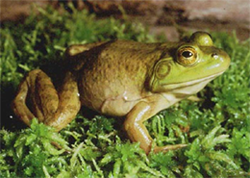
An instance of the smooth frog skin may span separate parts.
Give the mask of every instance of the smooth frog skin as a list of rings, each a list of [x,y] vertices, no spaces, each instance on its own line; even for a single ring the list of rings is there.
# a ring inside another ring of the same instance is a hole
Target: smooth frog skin
[[[152,139],[144,125],[143,122],[162,110],[189,96],[194,94],[201,90],[205,85],[216,77],[222,74],[228,67],[230,63],[230,58],[225,52],[215,47],[209,34],[202,32],[196,32],[186,41],[175,43],[153,43],[149,44],[131,41],[118,40],[82,45],[73,45],[66,50],[66,57],[68,61],[68,71],[65,75],[64,81],[58,91],[55,88],[49,77],[45,73],[38,69],[29,72],[19,87],[19,90],[13,104],[13,109],[16,115],[29,126],[30,120],[36,117],[41,122],[53,127],[58,131],[64,128],[76,116],[82,104],[87,107],[105,115],[125,117],[124,127],[131,141],[140,143],[141,148],[148,154],[152,148]],[[179,148],[185,146],[183,143],[179,145],[170,145],[162,147],[154,147],[154,152],[163,151]],[[30,98],[33,107],[28,109],[26,102]]]

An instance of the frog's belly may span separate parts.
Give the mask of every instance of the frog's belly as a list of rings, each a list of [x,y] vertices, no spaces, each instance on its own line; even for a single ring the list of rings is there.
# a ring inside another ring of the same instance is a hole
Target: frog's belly
[[[100,108],[100,112],[103,114],[113,116],[124,116],[128,113],[129,113],[132,108],[138,103],[140,99],[132,100],[128,100],[122,96],[117,96],[119,97],[110,98],[105,100],[102,104]]]
[[[80,93],[81,103],[86,106],[98,112],[106,115],[115,116],[124,116],[141,100],[144,95],[142,95],[140,90],[138,90],[138,85],[134,84],[132,80],[130,80],[124,73],[124,77],[117,76],[118,80],[111,74],[109,78],[105,77],[102,79],[94,80],[95,77],[85,77],[86,79],[81,81],[79,89]],[[103,73],[102,75],[98,75],[99,78],[105,76]]]
[[[113,96],[97,97],[92,93],[88,95],[81,96],[81,104],[96,111],[105,115],[114,116],[124,116],[128,113],[129,113],[132,108],[140,101],[141,101],[141,97],[139,96],[129,97],[125,94],[127,92],[123,92],[125,93],[116,96]]]

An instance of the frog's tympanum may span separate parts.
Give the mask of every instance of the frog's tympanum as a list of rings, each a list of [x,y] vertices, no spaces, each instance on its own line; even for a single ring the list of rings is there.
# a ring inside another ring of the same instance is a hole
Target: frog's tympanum
[[[44,72],[38,69],[30,71],[21,84],[20,84],[18,93],[13,103],[13,108],[16,115],[29,126],[31,120],[36,117],[41,122],[53,127],[58,131],[62,129],[75,118],[80,109],[81,105],[85,106],[102,114],[117,117],[125,117],[124,128],[132,142],[140,142],[140,147],[148,154],[151,149],[155,152],[179,148],[184,146],[184,144],[159,147],[155,146],[152,148],[152,139],[143,123],[145,121],[160,111],[169,107],[177,102],[194,94],[204,88],[206,84],[224,72],[228,67],[230,63],[230,57],[223,51],[215,47],[209,34],[202,32],[196,32],[186,41],[175,43],[145,43],[121,40],[116,40],[91,44],[69,46],[65,55],[68,62],[68,70],[65,74],[64,80],[57,91],[50,79]],[[29,108],[26,104],[27,99],[31,100],[32,108]]]

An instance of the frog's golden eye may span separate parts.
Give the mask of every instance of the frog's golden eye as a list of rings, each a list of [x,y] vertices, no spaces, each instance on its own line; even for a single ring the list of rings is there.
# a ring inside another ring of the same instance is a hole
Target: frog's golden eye
[[[182,48],[178,50],[177,55],[177,62],[182,65],[185,66],[187,66],[192,65],[196,63],[197,55],[196,50],[194,48],[190,47],[184,47],[186,48]]]

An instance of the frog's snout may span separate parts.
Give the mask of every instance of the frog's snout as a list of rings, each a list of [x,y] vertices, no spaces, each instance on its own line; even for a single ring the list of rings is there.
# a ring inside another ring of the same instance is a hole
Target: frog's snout
[[[230,63],[230,58],[228,54],[224,51],[223,50],[220,50],[212,52],[211,56],[215,61],[216,59],[216,63],[220,66],[221,70],[223,70],[223,71],[227,69],[229,67]]]

